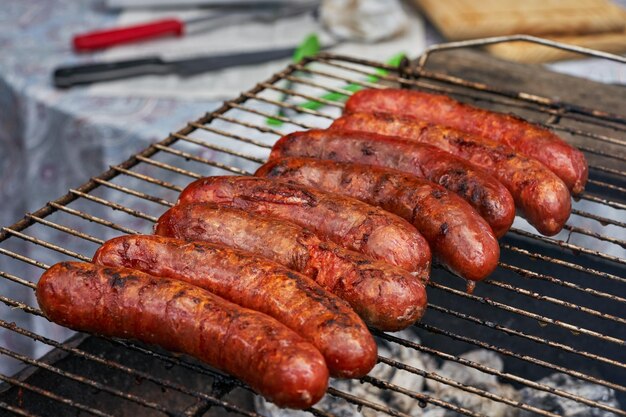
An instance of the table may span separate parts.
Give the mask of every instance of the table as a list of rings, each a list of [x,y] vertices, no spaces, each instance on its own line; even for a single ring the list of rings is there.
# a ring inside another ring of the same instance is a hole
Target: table
[[[59,91],[52,86],[50,80],[51,69],[62,63],[69,63],[79,60],[69,48],[71,36],[78,31],[114,24],[117,15],[97,8],[98,0],[9,0],[0,9],[0,44],[3,52],[0,67],[0,225],[10,224],[22,217],[24,212],[35,210],[47,202],[65,193],[69,187],[81,184],[88,178],[119,162],[153,142],[162,139],[168,132],[178,130],[185,122],[217,107],[218,101],[194,101],[150,98],[94,97],[82,89]]]
[[[64,91],[57,90],[51,85],[50,76],[52,68],[86,59],[98,59],[98,54],[77,57],[69,47],[72,34],[95,28],[115,25],[117,14],[103,9],[99,0],[6,0],[0,10],[0,43],[3,52],[0,67],[0,225],[12,224],[26,212],[36,210],[48,201],[65,193],[69,187],[81,184],[88,178],[121,161],[151,143],[161,139],[169,132],[177,130],[186,122],[218,107],[219,101],[182,99],[96,96],[81,88]],[[555,65],[570,73],[589,75],[601,80],[626,82],[626,74],[612,69],[605,69],[602,63],[568,63]],[[441,36],[428,24],[425,31],[425,44],[442,42]],[[626,6],[626,0],[619,1]]]

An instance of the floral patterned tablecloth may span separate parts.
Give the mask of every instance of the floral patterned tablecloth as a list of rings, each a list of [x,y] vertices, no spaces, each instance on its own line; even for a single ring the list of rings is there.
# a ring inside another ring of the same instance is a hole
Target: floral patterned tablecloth
[[[113,25],[118,16],[99,8],[100,2],[96,0],[5,0],[0,8],[0,225],[9,225],[22,218],[25,212],[31,212],[86,181],[90,177],[99,173],[165,136],[168,132],[178,130],[187,121],[217,107],[219,102],[125,97],[98,97],[81,88],[61,92],[51,85],[51,70],[59,65],[97,57],[97,55],[77,57],[69,48],[71,36],[80,31]],[[58,340],[68,337],[68,331],[59,327],[51,328],[47,324],[33,318],[32,323],[23,323],[24,315],[3,305],[0,309],[0,317],[8,322],[17,321],[21,325]],[[48,348],[34,344],[10,331],[0,331],[1,345],[33,357],[41,356]],[[31,289],[3,284],[3,295],[35,305]],[[12,374],[20,365],[4,359],[0,361],[0,373]],[[0,259],[0,270],[10,270],[4,268],[7,259]],[[27,268],[22,276],[35,273]]]
[[[55,0],[8,0],[0,8],[0,113],[0,224],[11,224],[22,216],[24,212],[35,210],[47,202],[65,193],[70,186],[75,186],[164,136],[167,132],[178,130],[186,121],[218,106],[217,102],[147,98],[95,97],[82,88],[65,91],[56,90],[51,84],[51,72],[54,67],[85,58],[76,56],[69,47],[72,34],[92,28],[114,24],[117,15],[98,9],[99,1]]]

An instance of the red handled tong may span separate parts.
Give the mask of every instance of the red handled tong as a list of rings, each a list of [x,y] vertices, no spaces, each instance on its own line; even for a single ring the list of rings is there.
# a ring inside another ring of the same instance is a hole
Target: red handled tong
[[[169,18],[148,23],[118,28],[100,30],[74,36],[73,41],[74,50],[78,52],[86,52],[105,48],[116,45],[165,36],[182,36],[184,32],[185,21],[174,18]]]
[[[282,18],[292,16],[313,10],[320,2],[310,0],[282,6],[269,7],[248,11],[240,9],[229,9],[212,14],[188,19],[170,18],[130,26],[100,30],[77,35],[73,39],[74,50],[80,52],[88,52],[113,46],[145,40],[168,36],[180,36],[205,30],[215,29],[248,21],[270,22]]]

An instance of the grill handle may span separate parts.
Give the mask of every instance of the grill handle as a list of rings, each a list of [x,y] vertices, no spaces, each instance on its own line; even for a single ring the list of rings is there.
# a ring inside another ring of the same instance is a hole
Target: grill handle
[[[432,54],[440,51],[473,47],[485,46],[494,44],[521,41],[538,44],[554,48],[577,53],[588,56],[605,59],[626,64],[626,58],[618,55],[560,42],[550,40],[528,35],[518,34],[516,35],[510,35],[484,38],[445,43],[433,45],[425,49],[425,50],[419,58],[416,69],[419,71],[424,69],[426,62]]]

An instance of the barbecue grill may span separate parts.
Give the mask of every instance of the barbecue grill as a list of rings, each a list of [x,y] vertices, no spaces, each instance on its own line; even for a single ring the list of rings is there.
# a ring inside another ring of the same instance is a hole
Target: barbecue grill
[[[538,381],[558,371],[579,381],[613,389],[626,406],[626,278],[625,271],[626,189],[626,117],[525,92],[503,89],[426,69],[431,56],[440,50],[522,39],[623,62],[619,57],[523,36],[454,43],[430,48],[414,67],[407,61],[397,69],[377,62],[325,53],[291,66],[141,152],[0,231],[0,301],[4,302],[0,323],[8,341],[0,346],[0,354],[22,370],[1,373],[0,414],[30,416],[59,415],[155,415],[178,416],[230,415],[259,416],[250,400],[254,396],[244,384],[192,359],[133,342],[70,333],[44,320],[32,293],[39,275],[51,264],[64,260],[87,260],[105,239],[123,233],[149,233],[156,218],[174,202],[178,192],[191,180],[209,175],[250,175],[266,159],[273,143],[285,132],[329,125],[342,109],[342,102],[327,98],[350,96],[353,85],[366,88],[404,87],[443,93],[478,106],[513,112],[556,131],[583,150],[591,163],[587,191],[573,205],[573,213],[563,232],[554,238],[538,236],[520,220],[501,241],[502,256],[498,270],[472,293],[466,292],[463,281],[435,267],[429,287],[429,306],[423,321],[414,325],[414,332],[397,334],[374,333],[379,342],[429,356],[436,362],[449,361],[516,387],[569,399],[587,408],[626,416],[626,411]],[[483,415],[432,391],[413,391],[383,378],[368,376],[354,382],[379,395],[365,399],[355,391],[330,387],[326,396],[381,415],[404,416],[419,414],[419,409],[400,411],[387,401],[391,394],[414,400],[423,409],[440,408],[469,417]],[[559,416],[559,409],[537,406],[479,385],[469,385],[432,370],[420,369],[381,353],[378,366],[396,368],[485,401],[501,403],[517,410],[544,416]],[[505,360],[502,370],[459,356],[476,347],[493,351]],[[27,351],[12,348],[11,340],[29,339],[33,347]],[[315,407],[307,412],[328,417],[334,412]],[[283,123],[266,124],[268,116]],[[307,99],[318,104],[301,106]]]

